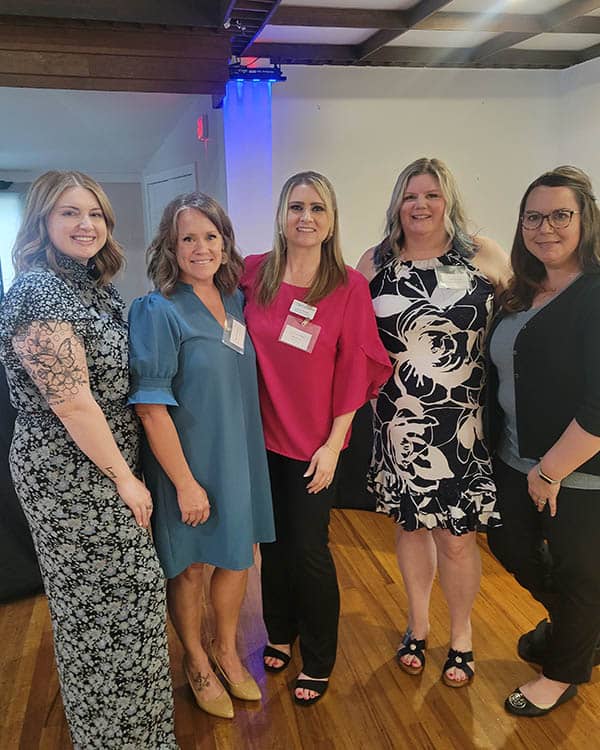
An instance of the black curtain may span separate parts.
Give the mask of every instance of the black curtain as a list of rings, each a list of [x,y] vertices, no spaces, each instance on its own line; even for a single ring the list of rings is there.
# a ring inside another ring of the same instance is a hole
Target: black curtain
[[[337,507],[370,510],[375,510],[375,501],[373,497],[367,490],[366,477],[371,458],[373,434],[372,429],[372,410],[369,402],[356,412],[352,425],[352,434],[348,448],[340,455],[339,478],[339,499]]]
[[[36,556],[28,525],[14,490],[9,468],[8,457],[16,413],[10,404],[5,370],[0,364],[0,602],[37,593],[42,590],[42,583]],[[0,265],[0,281],[2,277]]]

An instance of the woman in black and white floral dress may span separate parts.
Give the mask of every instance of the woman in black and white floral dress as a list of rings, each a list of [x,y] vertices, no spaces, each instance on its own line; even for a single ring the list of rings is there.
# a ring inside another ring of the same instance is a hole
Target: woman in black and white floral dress
[[[418,159],[399,175],[388,210],[386,236],[381,244],[365,253],[357,267],[368,277],[380,334],[394,366],[394,373],[377,398],[374,417],[374,452],[367,485],[377,498],[377,510],[391,516],[397,524],[397,555],[409,602],[408,626],[397,655],[400,668],[411,674],[420,674],[424,667],[426,639],[429,628],[429,600],[436,567],[449,608],[451,624],[450,649],[441,676],[446,685],[457,688],[469,684],[474,676],[470,614],[479,586],[481,565],[476,543],[477,526],[499,523],[489,457],[482,439],[483,340],[492,309],[495,290],[508,275],[508,261],[502,250],[490,240],[469,237],[456,185],[446,166],[437,159]]]
[[[124,263],[121,249],[111,236],[115,218],[105,193],[92,179],[78,172],[49,172],[32,183],[13,255],[18,276],[4,299],[0,313],[0,356],[6,368],[11,400],[18,413],[9,461],[15,488],[32,531],[51,612],[56,656],[64,704],[74,746],[77,750],[174,750],[177,746],[173,731],[171,686],[165,628],[164,581],[147,528],[152,508],[151,496],[135,475],[138,459],[138,422],[126,403],[128,391],[127,335],[121,298],[109,281]]]

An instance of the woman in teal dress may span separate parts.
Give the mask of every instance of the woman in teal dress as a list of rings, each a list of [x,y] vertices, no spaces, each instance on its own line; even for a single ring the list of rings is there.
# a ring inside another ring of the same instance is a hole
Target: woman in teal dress
[[[264,440],[260,419],[254,349],[244,326],[242,295],[237,286],[244,262],[236,251],[231,220],[213,199],[199,192],[180,196],[166,206],[157,235],[148,250],[148,274],[156,290],[133,303],[130,313],[130,359],[132,386],[130,398],[145,428],[146,440],[143,458],[144,475],[154,499],[153,533],[160,561],[168,579],[168,609],[185,651],[184,668],[198,705],[210,714],[233,718],[233,704],[212,670],[220,671],[231,695],[244,700],[259,700],[260,688],[243,666],[236,649],[237,622],[246,587],[248,569],[253,563],[253,544],[274,540],[274,526]],[[209,593],[215,614],[216,633],[207,655],[201,641],[202,564],[215,565]]]

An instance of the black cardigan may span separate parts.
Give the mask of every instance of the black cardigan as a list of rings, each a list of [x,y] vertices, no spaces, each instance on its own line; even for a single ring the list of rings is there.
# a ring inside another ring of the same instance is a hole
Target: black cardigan
[[[600,274],[584,274],[538,312],[519,332],[513,349],[518,446],[521,457],[538,460],[551,448],[574,418],[585,431],[600,437]],[[500,312],[493,321],[487,340],[488,379],[484,426],[490,452],[495,450],[501,432],[503,415],[497,400],[498,374],[490,358],[489,345],[493,332],[506,313]],[[600,476],[600,452],[579,467],[580,471]]]

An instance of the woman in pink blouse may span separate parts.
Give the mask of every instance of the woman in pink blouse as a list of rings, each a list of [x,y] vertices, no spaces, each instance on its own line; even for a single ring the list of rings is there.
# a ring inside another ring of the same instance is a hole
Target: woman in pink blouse
[[[276,216],[273,251],[247,258],[242,287],[246,296],[246,322],[256,350],[259,373],[259,391],[272,486],[277,542],[261,544],[263,611],[269,641],[264,651],[265,670],[279,672],[289,664],[293,642],[299,638],[303,668],[295,683],[294,701],[301,705],[312,705],[325,694],[336,655],[339,608],[339,593],[334,563],[328,545],[329,514],[336,497],[336,469],[340,452],[348,445],[350,427],[355,410],[375,395],[391,373],[390,361],[379,339],[367,283],[362,276],[344,264],[339,243],[338,215],[334,190],[326,178],[314,172],[303,172],[288,179],[282,189]]]

